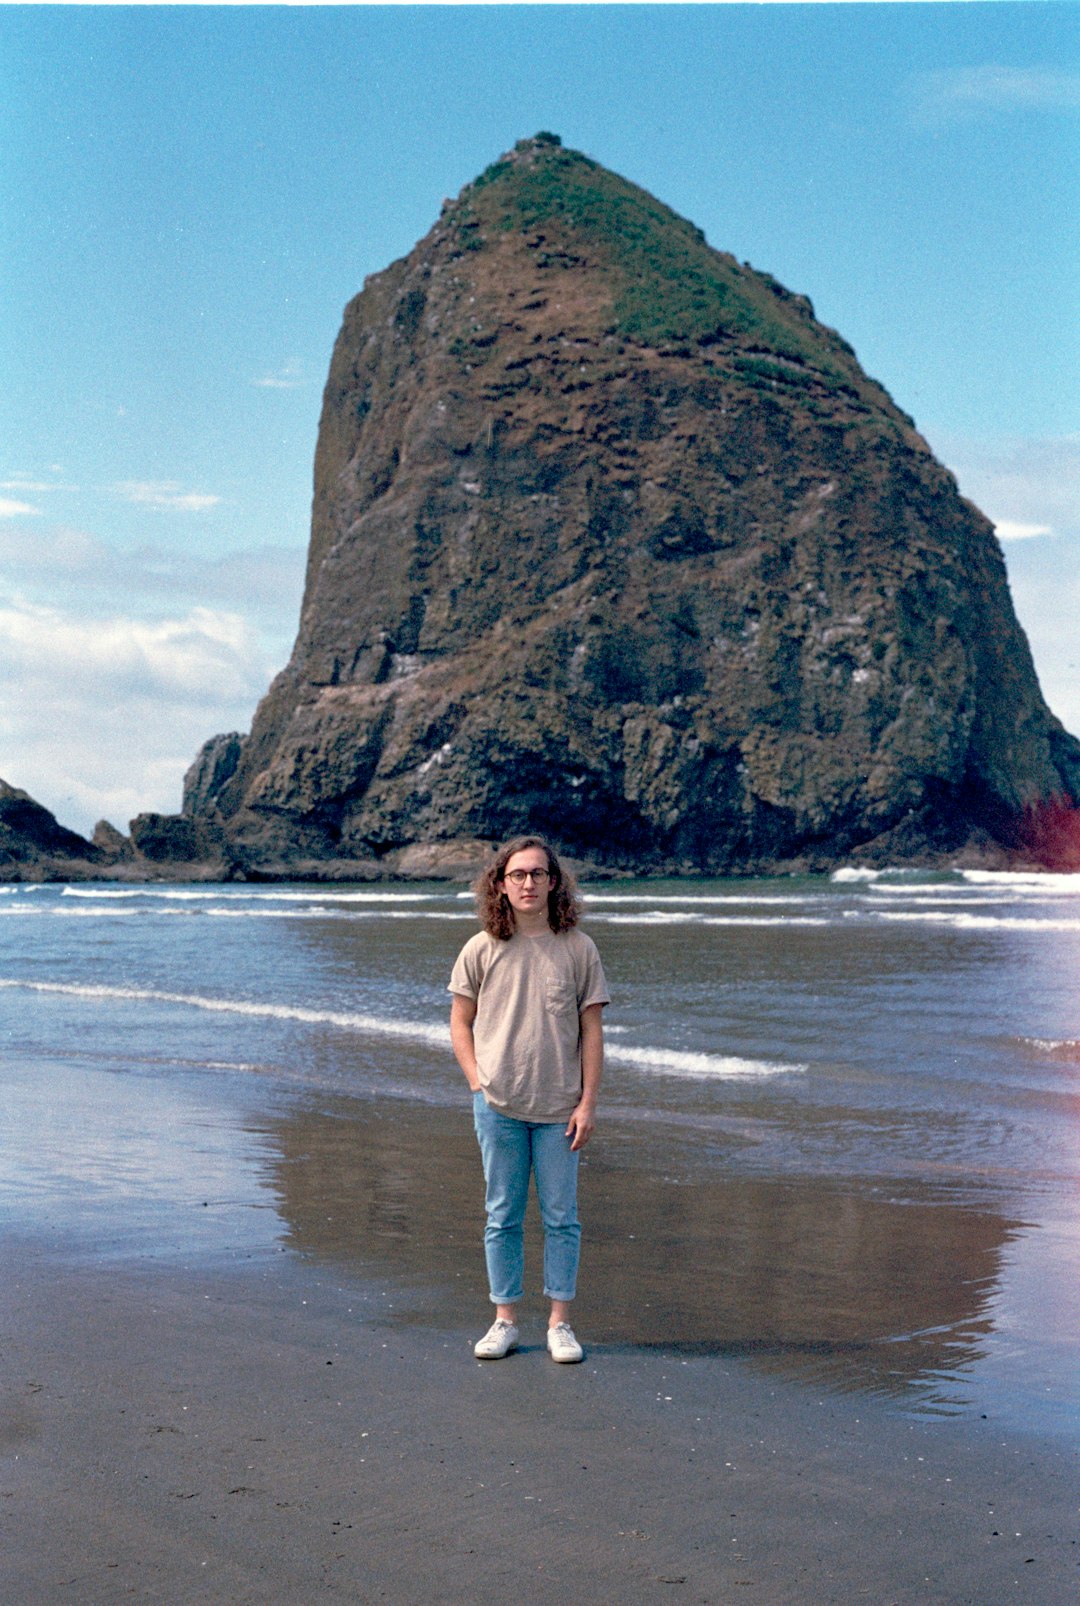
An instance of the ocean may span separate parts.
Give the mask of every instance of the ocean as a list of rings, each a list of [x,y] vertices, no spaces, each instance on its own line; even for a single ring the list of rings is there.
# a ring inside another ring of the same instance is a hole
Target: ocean
[[[1080,876],[847,869],[827,878],[611,882],[585,887],[585,926],[599,945],[612,991],[600,1122],[582,1179],[585,1251],[579,1321],[594,1349],[651,1347],[771,1370],[813,1389],[864,1392],[884,1409],[925,1418],[967,1416],[1080,1441]],[[190,1261],[284,1255],[377,1287],[387,1321],[444,1320],[466,1296],[486,1326],[478,1165],[464,1082],[449,1053],[446,983],[455,954],[476,926],[468,892],[443,884],[359,886],[127,886],[101,884],[0,887],[0,1026],[4,1159],[0,1198],[9,1228],[106,1269],[118,1257]]]

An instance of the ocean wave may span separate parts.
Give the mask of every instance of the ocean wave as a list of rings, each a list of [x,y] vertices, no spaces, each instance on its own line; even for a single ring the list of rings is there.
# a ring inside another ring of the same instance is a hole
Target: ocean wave
[[[160,909],[155,911],[134,908],[111,906],[85,906],[72,907],[50,906],[33,906],[14,904],[0,907],[0,915],[7,916],[58,918],[85,918],[89,917],[108,918],[133,918],[146,917],[152,914],[165,915],[183,915],[186,911],[179,909]]]
[[[162,1003],[182,1006],[220,1014],[333,1026],[341,1029],[369,1034],[395,1037],[445,1046],[449,1044],[449,1030],[446,1026],[398,1020],[358,1013],[222,998],[160,990],[93,984],[34,981],[12,978],[0,978],[0,988],[17,989],[95,1000]]]
[[[348,1011],[341,1011],[103,984],[35,981],[21,978],[0,978],[0,988],[123,1003],[156,1003],[174,1005],[219,1014],[332,1027],[346,1031],[405,1040],[450,1049],[448,1025],[396,1019]],[[672,1076],[702,1079],[729,1079],[771,1076],[801,1072],[806,1066],[749,1060],[732,1056],[608,1043],[605,1051],[607,1059]]]
[[[620,1044],[605,1044],[605,1058],[614,1062],[629,1064],[666,1075],[697,1080],[760,1078],[805,1072],[805,1065],[743,1059],[735,1056],[720,1056],[701,1052],[631,1047]]]
[[[375,909],[343,908],[313,903],[308,907],[266,908],[215,906],[165,906],[153,907],[87,903],[76,906],[33,907],[16,905],[0,905],[0,917],[10,915],[74,918],[149,919],[168,917],[246,919],[370,921],[375,920],[472,920],[471,913],[452,907],[432,910],[379,908]]]
[[[1024,1045],[1037,1051],[1068,1062],[1080,1062],[1080,1039],[1055,1039],[1025,1038],[1020,1040]]]
[[[820,894],[746,894],[733,892],[724,894],[657,894],[653,893],[627,894],[618,893],[606,894],[583,892],[582,899],[588,909],[598,904],[647,904],[651,905],[674,904],[681,906],[772,905],[806,905],[820,900]]]
[[[225,891],[220,887],[204,889],[141,887],[120,889],[105,889],[65,885],[61,895],[65,897],[102,900],[127,900],[134,899],[190,902],[222,900],[241,902],[273,902],[398,903],[429,902],[446,895],[439,893],[348,891],[337,891],[330,887],[307,891],[245,888]]]
[[[470,920],[474,918],[471,913],[451,908],[433,910],[405,909],[386,909],[370,910],[352,909],[344,910],[329,906],[314,905],[309,908],[264,910],[220,908],[212,908],[202,911],[209,917],[244,919],[332,919],[350,921],[377,920]]]
[[[1003,902],[1011,901],[998,892],[987,889],[966,888],[959,886],[945,887],[917,884],[905,888],[879,883],[875,883],[865,889],[879,902],[891,899],[904,904],[950,906],[968,908],[975,906],[1000,906]]]
[[[974,886],[980,886],[1044,892],[1050,894],[1080,894],[1080,872],[1071,873],[1030,871],[1017,872],[972,870],[964,869],[959,872],[964,881]]]
[[[1036,916],[1013,916],[976,914],[938,909],[924,911],[874,910],[874,916],[878,921],[945,924],[959,930],[981,931],[1000,930],[1024,932],[1067,932],[1080,931],[1080,918],[1060,918]]]
[[[878,869],[865,866],[842,866],[830,874],[830,882],[841,885],[874,885],[884,880],[894,888],[899,888],[915,877],[927,875],[926,869],[917,866],[899,865],[887,865]],[[947,884],[954,872],[950,870],[942,873],[945,879],[942,884]]]
[[[804,927],[825,927],[834,924],[834,918],[828,915],[810,916],[780,914],[776,916],[731,915],[717,916],[683,912],[649,909],[638,912],[623,914],[619,913],[589,912],[590,923],[629,925],[687,925],[717,927],[752,927],[784,929],[795,926]]]

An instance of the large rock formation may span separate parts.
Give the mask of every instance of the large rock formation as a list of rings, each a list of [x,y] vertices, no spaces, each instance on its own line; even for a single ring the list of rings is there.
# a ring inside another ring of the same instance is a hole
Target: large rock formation
[[[300,628],[292,657],[259,707],[250,736],[211,741],[189,772],[184,814],[223,826],[232,852],[251,865],[330,861],[415,869],[529,826],[597,865],[722,871],[832,862],[855,852],[907,859],[994,840],[1018,847],[1041,808],[1080,802],[1080,747],[1045,708],[990,523],[965,499],[907,418],[801,296],[707,245],[700,231],[637,188],[543,134],[520,145],[469,185],[407,257],[371,278],[346,311],[326,387],[317,451],[311,543]]]

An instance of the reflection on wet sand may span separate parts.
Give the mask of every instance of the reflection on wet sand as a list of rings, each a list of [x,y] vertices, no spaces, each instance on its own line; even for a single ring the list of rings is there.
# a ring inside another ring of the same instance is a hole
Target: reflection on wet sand
[[[963,1373],[983,1352],[1004,1247],[1022,1225],[986,1207],[916,1184],[897,1192],[842,1178],[789,1177],[781,1180],[711,1174],[692,1181],[671,1181],[647,1142],[617,1145],[618,1164],[596,1143],[583,1174],[582,1212],[587,1234],[577,1315],[592,1347],[655,1346],[682,1352],[747,1355],[769,1367],[846,1387],[902,1395],[925,1408],[947,1410],[964,1403]],[[347,1100],[325,1109],[296,1112],[260,1128],[276,1158],[268,1160],[266,1177],[286,1226],[285,1242],[299,1252],[389,1279],[408,1298],[396,1307],[414,1321],[455,1319],[461,1307],[480,1320],[487,1307],[481,1245],[483,1214],[479,1160],[468,1114],[406,1103]],[[539,1287],[540,1241],[532,1229],[528,1242],[530,1287]]]

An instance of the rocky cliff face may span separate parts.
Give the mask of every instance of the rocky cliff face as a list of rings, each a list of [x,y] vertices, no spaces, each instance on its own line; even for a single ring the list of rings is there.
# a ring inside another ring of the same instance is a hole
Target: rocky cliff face
[[[546,135],[521,144],[467,187],[410,255],[370,279],[346,311],[327,381],[316,456],[312,533],[301,622],[292,658],[259,707],[250,736],[214,738],[189,771],[184,814],[225,832],[229,852],[251,865],[330,860],[413,868],[526,828],[543,830],[573,854],[610,867],[727,870],[830,863],[854,853],[909,858],[991,839],[1016,846],[1040,808],[1080,803],[1080,747],[1045,708],[991,527],[841,338],[815,321],[810,302],[706,244],[699,231],[646,194]]]

